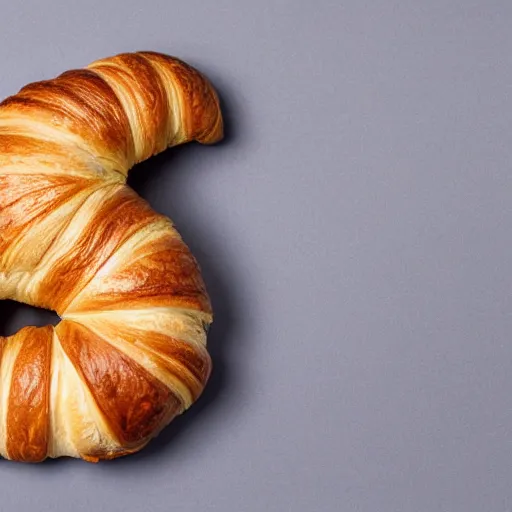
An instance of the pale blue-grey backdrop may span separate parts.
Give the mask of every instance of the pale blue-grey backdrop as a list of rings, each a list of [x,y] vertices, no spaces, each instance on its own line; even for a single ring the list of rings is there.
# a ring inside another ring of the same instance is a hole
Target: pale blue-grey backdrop
[[[500,512],[512,511],[512,312],[510,263],[512,259],[512,3],[503,0],[317,1],[280,0],[154,1],[121,0],[53,1],[3,2],[0,19],[0,96],[5,97],[24,85],[118,52],[148,49],[174,54],[197,66],[211,78],[221,94],[228,130],[226,142],[216,147],[189,146],[169,152],[134,171],[130,183],[157,208],[173,218],[201,264],[218,317],[209,340],[216,370],[202,400],[139,455],[96,466],[68,459],[35,466],[0,461],[0,507],[1,511],[358,512]],[[4,334],[28,322],[45,322],[42,315],[5,302],[1,311]]]

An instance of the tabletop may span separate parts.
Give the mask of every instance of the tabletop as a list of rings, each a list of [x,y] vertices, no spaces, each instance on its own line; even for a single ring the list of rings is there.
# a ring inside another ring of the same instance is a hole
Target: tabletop
[[[129,183],[159,211],[171,217],[200,264],[216,315],[208,343],[215,370],[201,399],[138,454],[97,465],[67,458],[35,465],[0,461],[0,511],[94,511],[351,512],[503,512],[512,510],[512,400],[511,283],[508,266],[512,256],[512,104],[511,85],[512,3],[501,0],[359,1],[230,0],[177,2],[172,0],[90,0],[86,2],[25,0],[3,4],[0,20],[0,95],[3,99],[25,85],[121,52],[151,49],[180,57],[207,75],[218,90],[226,123],[226,140],[212,147],[190,144],[173,149],[138,166],[131,173]],[[0,306],[0,334],[9,334],[27,323],[43,324],[55,318],[27,307],[4,301]]]

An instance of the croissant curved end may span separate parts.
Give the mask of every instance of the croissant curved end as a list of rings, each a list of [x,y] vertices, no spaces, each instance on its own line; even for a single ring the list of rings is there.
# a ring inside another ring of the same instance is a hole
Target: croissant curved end
[[[188,129],[189,133],[194,134],[193,139],[203,144],[214,144],[222,140],[224,133],[223,121],[218,94],[208,79],[200,72],[180,59],[174,57],[170,57],[160,53],[147,51],[148,52],[138,52],[149,58],[160,59],[164,61],[173,61],[181,66],[186,76],[186,80],[183,80],[182,85],[184,88],[191,87],[192,91],[190,100],[188,104],[190,108],[190,123]],[[193,85],[188,85],[184,82],[190,82]]]
[[[135,52],[99,60],[80,70],[71,70],[53,79],[29,84],[0,104],[0,299],[10,299],[56,311],[63,320],[55,327],[26,327],[10,337],[0,337],[0,454],[3,458],[35,463],[49,457],[71,456],[94,462],[137,452],[200,396],[212,371],[206,336],[212,317],[211,303],[197,262],[170,219],[157,213],[125,183],[131,166],[172,146],[195,140],[206,145],[220,141],[224,132],[218,95],[206,77],[180,59],[155,52]]]

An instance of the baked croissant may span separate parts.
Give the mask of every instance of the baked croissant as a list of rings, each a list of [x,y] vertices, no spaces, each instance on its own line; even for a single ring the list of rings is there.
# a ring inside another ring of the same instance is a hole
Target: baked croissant
[[[55,311],[62,318],[58,326],[26,327],[11,337],[0,338],[0,454],[8,459],[38,463],[47,457],[72,456],[95,462],[136,452],[199,397],[210,375],[211,361],[206,348],[206,330],[212,320],[211,305],[196,261],[169,219],[154,210],[126,184],[128,170],[136,163],[177,144],[194,140],[208,145],[221,139],[224,128],[216,91],[202,74],[178,59],[152,52],[140,52],[99,60],[84,69],[69,71],[54,79],[31,84],[0,104],[0,299],[10,299]]]

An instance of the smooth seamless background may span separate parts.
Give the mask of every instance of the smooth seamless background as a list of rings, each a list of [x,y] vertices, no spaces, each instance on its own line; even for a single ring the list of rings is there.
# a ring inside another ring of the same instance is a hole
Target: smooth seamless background
[[[281,0],[147,1],[124,0],[52,1],[3,2],[0,18],[0,94],[3,98],[28,83],[121,51],[152,49],[178,55],[208,74],[221,93],[228,122],[227,142],[212,149],[191,145],[161,156],[135,170],[130,183],[159,210],[172,216],[201,263],[218,316],[210,340],[216,371],[203,399],[140,455],[97,466],[67,459],[36,466],[0,462],[0,510],[42,511],[402,512],[504,512],[512,510],[512,316],[510,265],[512,258],[512,64],[512,4],[507,1],[446,0],[380,1]],[[1,309],[4,331],[15,329],[39,315],[5,302]]]

